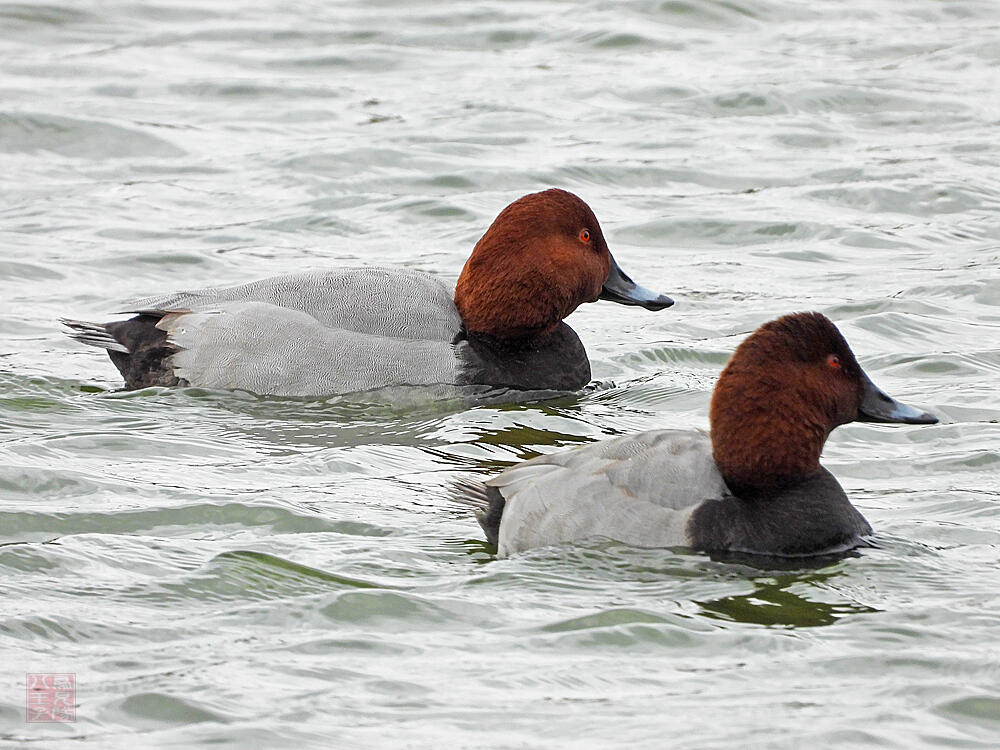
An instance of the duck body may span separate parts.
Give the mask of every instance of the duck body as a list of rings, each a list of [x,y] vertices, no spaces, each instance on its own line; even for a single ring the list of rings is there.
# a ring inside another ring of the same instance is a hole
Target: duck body
[[[488,539],[497,546],[500,557],[536,547],[602,536],[640,547],[691,546],[686,527],[693,510],[703,501],[722,498],[729,492],[711,457],[710,441],[704,433],[673,430],[655,430],[601,441],[523,462],[486,481],[480,495],[481,523],[489,516],[490,521],[484,524]]]
[[[409,269],[368,267],[278,276],[246,284],[149,297],[130,304],[131,319],[99,324],[64,319],[76,340],[106,349],[130,388],[186,385],[285,396],[326,396],[397,386],[478,386],[543,391],[574,391],[590,381],[590,366],[581,340],[562,319],[580,304],[601,298],[658,311],[673,302],[637,285],[620,270],[608,251],[595,216],[579,198],[558,189],[526,196],[505,209],[477,245],[453,291],[435,275]]]
[[[831,429],[853,420],[928,424],[936,418],[893,400],[868,380],[836,327],[821,314],[803,313],[771,321],[741,344],[720,377],[714,393],[710,418],[713,432],[656,430],[605,440],[523,462],[484,482],[460,482],[455,497],[474,507],[481,526],[501,557],[537,547],[604,537],[640,547],[685,547],[701,550],[792,557],[838,553],[865,544],[873,529],[851,502],[834,476],[819,464],[819,454]]]
[[[81,330],[76,338],[105,347],[130,388],[189,385],[291,396],[315,396],[366,391],[396,385],[427,386],[440,384],[546,390],[575,390],[590,380],[590,367],[582,341],[565,323],[529,346],[511,346],[466,332],[447,286],[432,275],[406,269],[366,267],[337,271],[280,276],[234,287],[206,289],[138,300],[131,306],[136,318],[101,325],[97,330]]]
[[[502,558],[531,548],[601,536],[639,547],[679,547],[785,556],[829,554],[858,546],[873,532],[869,524],[851,503],[833,475],[823,468],[800,484],[764,498],[734,496],[714,462],[710,437],[702,431],[654,430],[590,444],[525,462],[484,483],[479,496],[480,519],[488,537]],[[573,498],[570,508],[560,502],[564,498]]]

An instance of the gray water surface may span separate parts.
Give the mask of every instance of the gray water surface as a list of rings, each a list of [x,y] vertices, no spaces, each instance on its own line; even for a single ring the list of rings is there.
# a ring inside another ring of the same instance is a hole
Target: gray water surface
[[[646,747],[650,748],[1000,747],[1000,7],[995,1],[802,3],[789,0],[710,1],[226,2],[0,3],[0,542],[0,745],[22,748]],[[521,194],[552,186],[574,190],[594,207],[620,265],[638,281],[679,301],[659,314],[599,302],[572,315],[602,387],[543,403],[468,407],[372,399],[286,400],[196,390],[123,392],[108,358],[61,335],[58,317],[105,320],[130,297],[318,268],[392,262],[455,278],[475,242],[502,207]],[[605,540],[494,560],[474,520],[446,500],[455,476],[487,475],[516,460],[603,437],[655,427],[705,428],[712,384],[736,343],[766,319],[807,308],[835,319],[873,379],[890,394],[940,415],[938,426],[847,425],[832,434],[823,459],[878,532],[879,547],[830,564],[772,569],[675,550],[635,550]],[[76,673],[76,723],[25,723],[25,673]]]

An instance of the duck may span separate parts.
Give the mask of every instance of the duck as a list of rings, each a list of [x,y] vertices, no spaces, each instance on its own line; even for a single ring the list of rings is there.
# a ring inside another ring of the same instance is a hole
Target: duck
[[[458,479],[452,488],[453,499],[472,507],[488,541],[502,557],[544,546],[575,543],[591,537],[604,537],[639,548],[684,547],[699,551],[769,556],[774,558],[823,556],[870,545],[873,527],[851,503],[835,477],[819,463],[823,447],[833,428],[855,421],[934,425],[935,416],[893,399],[870,380],[835,324],[819,312],[789,314],[760,326],[737,347],[716,382],[709,409],[709,432],[660,429],[603,440],[522,462],[485,481]]]
[[[635,283],[615,262],[594,212],[580,197],[563,189],[553,188],[523,196],[504,208],[475,246],[452,290],[436,276],[409,268],[364,267],[284,275],[235,286],[188,291],[136,300],[126,311],[132,318],[101,324],[62,318],[72,339],[105,349],[130,390],[160,385],[248,391],[260,395],[322,397],[400,386],[467,386],[494,391],[576,391],[591,381],[591,367],[580,337],[563,320],[582,304],[602,300],[657,311],[670,307],[674,300]]]

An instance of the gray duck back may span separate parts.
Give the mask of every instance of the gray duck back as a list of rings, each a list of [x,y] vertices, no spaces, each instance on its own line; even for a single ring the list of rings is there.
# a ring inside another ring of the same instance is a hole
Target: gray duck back
[[[505,500],[499,535],[498,552],[502,557],[529,548],[602,536],[643,548],[690,545],[686,525],[693,510],[705,500],[721,498],[727,493],[726,485],[713,460],[707,433],[675,430],[656,430],[607,440],[536,458],[511,468],[484,483],[499,490]]]
[[[241,389],[270,395],[317,396],[363,391],[394,385],[455,384],[459,374],[453,343],[462,326],[449,289],[434,276],[406,269],[359,268],[321,273],[303,273],[272,278],[232,287],[206,289],[138,300],[130,306],[132,312],[162,315],[157,327],[167,332],[168,342],[179,349],[170,359],[176,375],[191,385],[210,388]]]

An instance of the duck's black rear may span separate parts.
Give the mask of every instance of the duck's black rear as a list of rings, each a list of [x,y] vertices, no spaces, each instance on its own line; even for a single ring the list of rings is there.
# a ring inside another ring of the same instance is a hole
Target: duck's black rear
[[[162,316],[156,314],[144,313],[127,320],[100,324],[64,319],[63,323],[72,330],[70,336],[83,343],[106,349],[110,358],[122,375],[128,389],[138,389],[153,386],[174,386],[182,384],[173,372],[169,359],[177,350],[167,340],[167,333],[156,326]]]

